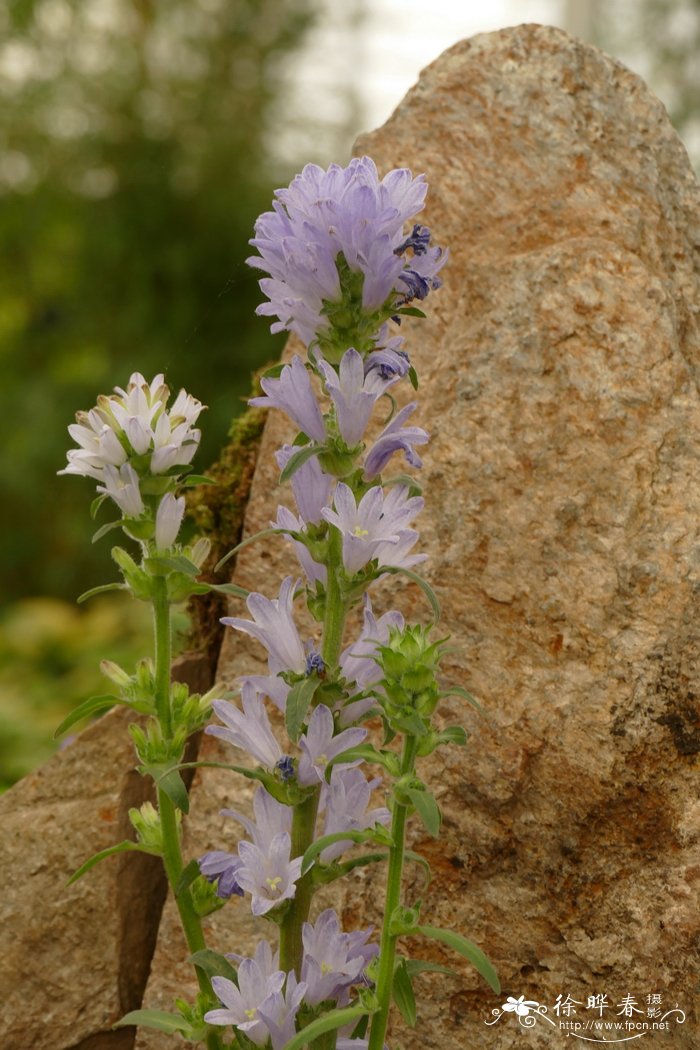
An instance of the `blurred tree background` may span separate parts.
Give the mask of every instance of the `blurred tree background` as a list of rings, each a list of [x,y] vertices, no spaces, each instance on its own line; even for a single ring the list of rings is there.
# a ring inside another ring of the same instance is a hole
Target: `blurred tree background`
[[[85,479],[56,477],[71,443],[66,428],[76,413],[138,369],[148,377],[164,370],[174,393],[183,385],[208,406],[196,466],[201,471],[215,457],[249,389],[251,370],[279,354],[284,340],[271,338],[265,321],[254,316],[259,297],[256,272],[244,265],[255,218],[301,161],[331,159],[332,137],[317,137],[317,156],[291,156],[288,121],[285,158],[273,151],[287,60],[300,48],[320,13],[315,0],[12,0],[0,7],[0,353],[2,357],[3,541],[0,547],[0,785],[11,782],[48,753],[47,733],[80,698],[105,691],[97,667],[102,656],[131,661],[144,650],[142,610],[105,600],[76,611],[73,600],[86,588],[115,577],[107,541],[91,546],[88,510],[95,486]]]

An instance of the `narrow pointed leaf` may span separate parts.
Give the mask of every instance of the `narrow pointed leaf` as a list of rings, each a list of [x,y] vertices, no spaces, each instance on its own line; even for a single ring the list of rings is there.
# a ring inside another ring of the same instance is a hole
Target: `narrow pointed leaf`
[[[200,868],[197,860],[193,858],[186,866],[182,872],[174,891],[176,897],[180,897],[184,893],[200,874]]]
[[[154,776],[158,787],[163,790],[176,807],[186,814],[189,812],[189,799],[186,787],[178,770],[176,769],[170,769],[163,775],[159,776]]]
[[[283,1050],[301,1050],[312,1045],[314,1040],[328,1032],[336,1030],[349,1024],[372,1012],[362,1006],[356,1006],[333,1010],[314,1021],[297,1034],[284,1046]]]
[[[455,744],[459,746],[465,746],[468,741],[468,735],[463,727],[455,725],[447,728],[438,734],[438,739],[441,744]]]
[[[228,584],[202,584],[206,591],[211,591],[229,596],[239,597],[245,600],[249,596],[251,592],[244,588],[229,582]]]
[[[338,842],[349,841],[356,843],[362,843],[372,840],[375,836],[374,830],[367,829],[362,831],[350,830],[325,835],[315,841],[308,847],[303,856],[301,874],[305,874],[312,866],[315,860],[325,848]]]
[[[103,525],[93,534],[91,542],[94,544],[105,535],[114,529],[122,526],[123,519],[110,522]]]
[[[453,685],[445,689],[441,695],[445,697],[450,696],[458,696],[463,698],[481,714],[485,714],[484,707],[476,700],[472,694],[461,686]]]
[[[475,944],[456,932],[428,926],[418,926],[416,931],[429,938],[443,943],[470,961],[495,992],[499,993],[501,988],[499,979],[493,966],[482,950]]]
[[[215,572],[219,572],[222,567],[236,554],[245,547],[258,540],[273,535],[288,535],[288,530],[277,528],[269,528],[260,531],[244,540],[228,552],[215,566]]]
[[[401,959],[395,969],[392,990],[393,997],[406,1024],[415,1028],[417,1017],[416,1002],[411,979],[406,967],[406,961]]]
[[[310,676],[295,683],[291,688],[287,698],[285,712],[285,721],[288,734],[292,741],[297,742],[309,708],[315,693],[321,684],[320,679],[314,676]]]
[[[127,1014],[116,1023],[113,1028],[129,1026],[141,1026],[155,1029],[170,1034],[186,1032],[189,1025],[181,1015],[172,1014],[164,1011],[147,1009],[138,1009]]]
[[[81,604],[87,600],[98,594],[105,593],[116,590],[127,590],[130,588],[124,583],[115,582],[107,584],[101,585],[92,588],[82,593],[77,599],[77,603]]]
[[[188,960],[210,978],[220,976],[227,978],[237,985],[238,984],[237,971],[226,957],[210,949],[203,949],[190,956]]]
[[[407,474],[402,473],[381,481],[384,488],[400,485],[408,488],[410,496],[421,496],[423,491],[421,486],[416,479]]]
[[[107,709],[121,702],[119,698],[112,695],[92,696],[80,704],[60,723],[54,733],[54,739],[62,735],[75,724],[83,719],[96,713]]]
[[[256,780],[263,784],[268,792],[280,802],[287,803],[288,799],[286,789],[282,783],[270,774],[258,768],[248,768],[219,762],[198,761],[194,762],[177,764],[176,770],[202,768],[220,768],[236,772],[249,779]]]
[[[418,390],[419,382],[417,373],[415,367],[411,366],[408,372],[409,380],[414,390]]]
[[[102,504],[108,497],[106,493],[102,493],[93,499],[90,506],[90,517],[94,520]]]
[[[261,379],[278,378],[283,370],[286,366],[285,362],[278,362],[278,363],[270,367],[262,374]]]
[[[455,977],[459,976],[453,969],[427,960],[405,960],[406,969],[411,977],[423,972],[433,972],[445,974]]]
[[[406,860],[409,860],[422,866],[426,877],[426,888],[429,886],[432,880],[432,872],[428,861],[421,855],[414,851],[408,850],[405,853]]]
[[[439,808],[433,794],[426,790],[414,789],[409,788],[406,792],[410,798],[425,827],[433,837],[438,837],[441,824],[441,816]]]
[[[421,318],[426,318],[426,314],[418,308],[413,306],[406,306],[401,308],[397,311],[400,315],[416,317]]]
[[[280,475],[279,484],[283,484],[291,478],[301,466],[309,460],[323,451],[323,446],[313,444],[309,444],[300,448],[298,452],[294,453],[284,468]]]
[[[181,573],[187,576],[196,577],[201,571],[197,565],[183,555],[175,555],[171,557],[164,556],[148,558],[144,560],[144,567],[151,575],[162,576],[166,576],[174,572]]]
[[[124,852],[133,851],[148,852],[141,845],[130,840],[126,840],[107,848],[95,854],[91,857],[75,871],[68,881],[69,886],[77,881],[93,867],[108,857]]]
[[[405,575],[419,586],[430,603],[434,616],[434,624],[439,621],[441,613],[440,605],[435,593],[427,581],[408,568],[393,566],[383,566],[377,570],[377,576],[385,573],[394,574],[401,574]]]
[[[194,474],[186,477],[181,483],[181,488],[187,488],[199,485],[205,485],[216,486],[221,484],[221,483],[205,475],[194,475]]]

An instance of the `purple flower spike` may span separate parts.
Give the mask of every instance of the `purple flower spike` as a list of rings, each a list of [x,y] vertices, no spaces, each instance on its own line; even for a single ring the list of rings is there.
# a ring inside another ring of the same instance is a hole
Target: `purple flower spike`
[[[362,275],[362,307],[371,315],[390,304],[406,302],[414,272],[429,283],[447,254],[427,247],[425,227],[415,226],[407,239],[404,224],[423,208],[428,187],[422,174],[415,179],[407,169],[392,170],[381,181],[370,157],[354,158],[345,169],[333,164],[326,171],[315,165],[307,165],[286,189],[277,190],[274,210],[259,216],[251,244],[260,252],[246,261],[271,275],[259,283],[269,301],[258,308],[258,313],[279,318],[271,330],[289,329],[296,332],[307,345],[330,329],[326,305],[340,302],[343,294],[337,266],[341,255],[350,271]],[[401,277],[409,273],[408,282]]]
[[[335,406],[338,429],[341,436],[348,446],[354,447],[361,441],[365,431],[375,403],[381,392],[376,392],[365,389],[365,373],[362,356],[354,349],[350,348],[345,353],[340,362],[338,373],[326,362],[321,359],[318,363],[324,377],[326,388]]]
[[[309,786],[323,781],[327,764],[343,752],[362,743],[367,735],[367,730],[362,728],[353,728],[345,730],[334,736],[334,720],[330,709],[321,703],[313,712],[309,721],[307,733],[300,738],[299,745],[302,752],[298,766],[298,781],[303,786]]]
[[[364,464],[364,475],[367,480],[371,480],[381,472],[395,451],[403,451],[406,459],[410,465],[419,468],[423,465],[415,451],[414,446],[426,444],[430,436],[420,427],[403,427],[403,424],[416,408],[417,403],[413,402],[403,408],[383,431],[367,455]]]
[[[220,738],[246,751],[262,765],[268,768],[273,768],[282,755],[282,751],[272,731],[263,699],[250,681],[244,681],[241,690],[243,705],[243,712],[230,702],[222,700],[214,700],[212,704],[215,712],[224,725],[211,725],[206,728],[206,733]]]
[[[250,593],[246,604],[254,619],[252,622],[244,619],[225,617],[220,621],[255,638],[268,650],[268,662],[270,673],[275,675],[283,671],[291,671],[301,674],[305,674],[306,656],[293,617],[293,601],[296,588],[299,582],[290,576],[283,581],[278,599],[269,599],[257,592]]]
[[[307,436],[320,443],[324,443],[326,439],[326,431],[320,409],[312,389],[309,374],[300,357],[295,355],[290,365],[286,364],[278,378],[261,378],[261,386],[266,396],[250,399],[249,405],[268,408],[277,408],[283,410]]]

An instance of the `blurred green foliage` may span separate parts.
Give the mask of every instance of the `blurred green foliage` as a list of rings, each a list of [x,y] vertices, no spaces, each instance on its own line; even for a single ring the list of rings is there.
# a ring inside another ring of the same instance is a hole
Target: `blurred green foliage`
[[[88,509],[94,486],[88,480],[56,477],[71,443],[66,430],[77,409],[92,407],[97,394],[123,384],[134,369],[148,376],[164,370],[174,391],[183,386],[210,407],[203,419],[204,442],[196,464],[201,469],[214,457],[248,388],[251,369],[281,350],[254,311],[260,299],[256,273],[244,265],[255,216],[269,206],[274,185],[290,173],[272,170],[269,154],[271,120],[285,55],[300,44],[318,6],[311,0],[12,0],[0,8],[0,353],[3,380],[0,431],[3,443],[3,541],[0,545],[1,604],[22,595],[47,593],[68,598],[112,576],[107,543],[90,547]]]
[[[260,299],[256,273],[244,264],[256,215],[269,207],[273,189],[292,175],[275,158],[274,127],[287,56],[301,45],[321,6],[321,0],[13,0],[0,5],[0,336],[3,535],[0,550],[0,784],[6,786],[52,753],[54,727],[81,699],[107,691],[98,664],[107,657],[130,669],[151,647],[148,609],[111,595],[77,609],[73,601],[84,589],[117,578],[106,539],[92,546],[89,512],[95,484],[86,479],[56,476],[72,443],[65,429],[75,414],[137,370],[149,377],[164,370],[174,392],[183,386],[210,407],[202,418],[204,439],[194,467],[202,469],[215,458],[249,390],[251,370],[279,354],[283,340],[270,337],[267,322],[253,314]],[[306,158],[287,158],[294,167]]]

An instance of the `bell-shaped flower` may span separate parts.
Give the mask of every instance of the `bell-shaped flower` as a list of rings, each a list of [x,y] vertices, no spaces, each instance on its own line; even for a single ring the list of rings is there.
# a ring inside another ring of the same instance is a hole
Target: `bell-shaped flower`
[[[339,755],[363,742],[367,735],[367,730],[362,728],[349,728],[334,736],[335,727],[332,713],[326,705],[319,704],[313,711],[309,720],[306,734],[300,737],[299,744],[301,752],[298,765],[298,781],[303,786],[309,786],[323,781],[328,763]]]
[[[359,980],[368,963],[379,951],[379,945],[365,943],[372,932],[371,927],[353,934],[344,933],[340,928],[338,917],[332,909],[326,909],[319,916],[315,924],[305,923],[302,930],[304,952],[301,974],[302,980],[306,985],[305,1001],[311,1006],[317,1006],[325,1000],[336,1000],[351,985]]]
[[[212,988],[225,1008],[208,1011],[204,1019],[207,1023],[217,1025],[231,1025],[241,1031],[256,1046],[265,1047],[271,1034],[259,1012],[260,1006],[270,997],[280,992],[287,976],[283,971],[271,969],[273,957],[268,942],[262,941],[257,946],[254,958],[246,958],[241,961],[237,974],[237,985],[227,978],[216,976],[212,978]]]
[[[312,457],[296,470],[291,479],[292,490],[299,514],[305,523],[320,524],[322,517],[322,509],[329,503],[331,490],[335,484],[335,478],[322,470],[317,457]],[[282,471],[293,455],[299,451],[298,447],[284,445],[275,454],[279,466]]]
[[[289,535],[288,540],[292,545],[301,567],[310,583],[322,582],[325,586],[327,576],[327,568],[313,559],[307,546],[301,541]],[[277,520],[271,523],[273,527],[283,529],[289,532],[303,533],[305,523],[294,515],[292,511],[283,506],[278,506]]]
[[[222,899],[227,899],[234,895],[243,896],[244,892],[237,881],[237,874],[242,862],[239,857],[224,851],[217,850],[206,853],[198,860],[200,871],[203,877],[211,882],[217,881],[216,894]]]
[[[139,478],[136,472],[129,463],[125,463],[118,468],[108,464],[104,466],[102,476],[104,484],[97,486],[97,491],[105,494],[111,497],[126,517],[131,518],[137,518],[143,514],[145,509],[140,491]]]
[[[324,787],[324,803],[325,807],[324,836],[350,830],[363,830],[374,827],[377,823],[387,825],[392,816],[386,807],[377,807],[368,811],[372,791],[382,782],[380,778],[368,781],[360,769],[348,766],[337,766],[332,770],[329,784]],[[320,856],[323,863],[329,863],[353,845],[352,840],[348,839],[331,844],[324,849]]]
[[[283,410],[308,437],[320,443],[324,443],[326,439],[326,429],[320,409],[312,388],[309,373],[299,356],[295,355],[290,364],[284,366],[278,378],[261,378],[261,385],[266,395],[250,399],[249,405],[267,408],[277,408]]]
[[[381,392],[365,389],[365,373],[362,356],[354,349],[350,347],[344,354],[339,365],[338,372],[321,358],[318,362],[318,366],[325,380],[326,389],[334,405],[338,430],[345,443],[350,447],[358,445],[363,437],[375,403]]]
[[[427,432],[418,427],[404,427],[403,424],[416,408],[417,402],[413,402],[403,408],[384,429],[367,454],[364,464],[364,476],[368,481],[380,474],[395,451],[403,451],[405,458],[410,465],[419,469],[423,463],[415,451],[415,446],[425,444],[430,440]]]
[[[241,888],[252,895],[251,907],[252,913],[257,916],[265,914],[283,901],[295,897],[296,883],[301,873],[302,857],[291,859],[291,838],[288,832],[280,832],[273,837],[264,851],[251,842],[241,841],[238,847],[239,856],[242,862],[236,877]]]
[[[303,981],[297,982],[296,974],[292,971],[288,974],[284,990],[279,989],[270,994],[260,1005],[258,1009],[258,1014],[264,1022],[270,1035],[272,1050],[283,1050],[296,1033],[296,1016],[302,1002],[306,997],[307,986]]]
[[[254,821],[235,810],[225,809],[221,811],[222,815],[233,818],[243,825],[258,849],[263,853],[268,850],[273,839],[283,833],[291,833],[292,808],[277,801],[261,786],[256,789],[253,799]]]
[[[404,342],[403,337],[386,338],[384,344],[368,354],[364,361],[365,382],[364,389],[381,395],[389,387],[396,383],[407,374],[411,366],[408,355],[402,348]]]
[[[340,530],[343,538],[343,565],[348,574],[356,574],[373,558],[381,545],[397,544],[400,538],[399,533],[422,508],[423,500],[418,497],[409,498],[405,487],[396,487],[385,496],[380,486],[369,488],[358,505],[351,489],[343,483],[338,483],[334,500],[335,510],[325,509],[322,514],[326,520]]]
[[[340,658],[340,667],[343,675],[347,680],[355,683],[358,691],[363,691],[381,680],[382,672],[375,659],[378,645],[383,645],[388,642],[390,628],[404,628],[404,616],[398,611],[392,609],[377,619],[374,614],[369,596],[366,593],[363,616],[363,627],[359,638],[342,652]]]
[[[253,617],[253,621],[232,617],[222,618],[221,622],[255,638],[264,646],[268,653],[268,664],[271,675],[275,675],[283,671],[291,671],[304,675],[306,666],[306,655],[293,618],[293,599],[299,581],[289,576],[282,583],[278,599],[269,599],[260,593],[254,592],[249,595],[246,604]]]
[[[241,688],[241,694],[243,707],[242,711],[231,702],[223,700],[213,700],[212,707],[224,726],[210,725],[204,730],[207,734],[218,737],[247,752],[262,765],[269,769],[273,768],[282,756],[282,750],[272,731],[264,702],[261,695],[250,681],[244,681]]]
[[[155,540],[157,549],[162,551],[168,549],[175,543],[184,515],[186,507],[186,501],[184,496],[176,498],[172,492],[167,492],[160,501],[156,515],[155,528]]]

